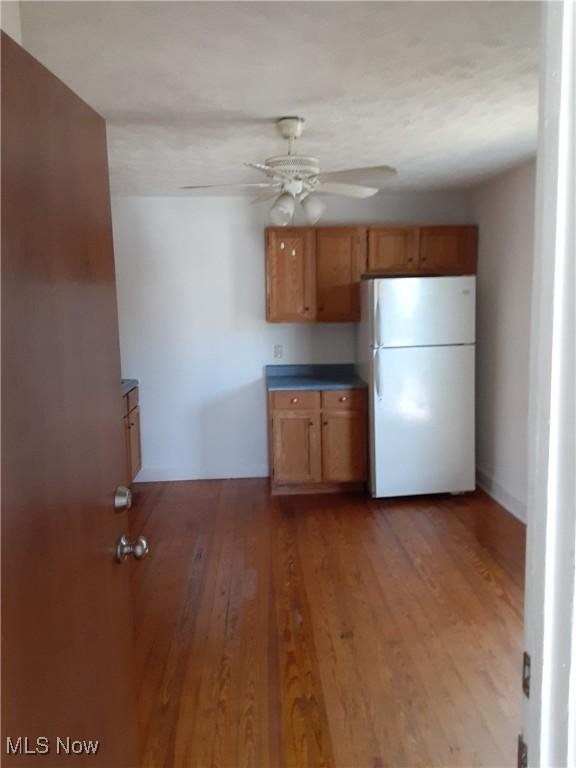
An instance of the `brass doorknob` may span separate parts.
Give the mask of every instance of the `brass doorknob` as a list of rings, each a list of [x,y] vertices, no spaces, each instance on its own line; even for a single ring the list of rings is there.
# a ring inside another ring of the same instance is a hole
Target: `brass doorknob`
[[[115,512],[118,512],[131,509],[132,503],[132,494],[130,489],[125,486],[118,486],[115,491],[114,496],[113,504]]]
[[[147,556],[149,551],[147,540],[142,536],[138,537],[132,544],[126,535],[122,535],[117,541],[115,555],[116,560],[121,563],[131,554],[136,560],[141,560]]]

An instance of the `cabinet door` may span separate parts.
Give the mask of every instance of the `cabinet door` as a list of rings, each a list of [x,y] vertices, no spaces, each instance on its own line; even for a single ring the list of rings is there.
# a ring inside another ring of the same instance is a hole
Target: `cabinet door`
[[[315,240],[315,230],[304,228],[268,228],[266,236],[267,320],[271,322],[298,322],[314,320],[316,313],[314,260]]]
[[[346,228],[317,228],[316,233],[316,276],[317,320],[329,322],[358,322],[360,318],[360,276],[366,269],[367,232],[365,228],[344,227]]]
[[[321,456],[320,417],[318,412],[274,412],[272,416],[272,447],[273,479],[275,483],[286,484],[310,482],[318,482],[321,478]]]
[[[368,271],[372,273],[409,273],[415,270],[417,265],[418,231],[417,227],[383,227],[379,228],[371,228],[368,233]]]
[[[141,441],[140,418],[140,410],[138,405],[127,415],[129,434],[130,473],[130,480],[132,481],[141,469]]]
[[[130,417],[128,414],[123,418],[124,426],[125,454],[126,460],[126,484],[129,485],[132,481],[133,477],[131,463],[131,443]]]
[[[367,477],[367,442],[366,415],[364,410],[360,411],[324,411],[322,419],[322,452],[323,480],[330,482],[343,482],[364,481]]]
[[[478,231],[476,226],[434,226],[432,227],[422,227],[420,231],[419,270],[436,274],[446,274],[455,275],[472,274],[476,273]]]

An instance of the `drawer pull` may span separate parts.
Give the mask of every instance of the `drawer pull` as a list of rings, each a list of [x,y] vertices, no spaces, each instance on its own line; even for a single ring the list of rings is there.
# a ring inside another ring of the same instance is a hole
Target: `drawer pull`
[[[294,397],[289,401],[293,404],[299,403],[298,402],[298,397]]]
[[[340,402],[346,402],[348,399],[348,397],[346,396],[341,396],[339,399]]]

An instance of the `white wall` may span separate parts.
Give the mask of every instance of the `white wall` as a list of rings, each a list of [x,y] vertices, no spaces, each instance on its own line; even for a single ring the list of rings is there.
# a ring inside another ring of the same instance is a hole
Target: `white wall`
[[[11,38],[22,45],[22,31],[21,26],[20,3],[16,0],[2,0],[0,3],[0,26],[2,30],[12,37]]]
[[[267,475],[266,410],[263,368],[267,363],[354,362],[354,325],[281,325],[265,323],[265,288],[263,234],[268,209],[237,198],[119,198],[112,199],[123,376],[140,378],[143,443],[143,467],[139,480],[217,478]],[[322,223],[418,222],[439,223],[462,223],[469,221],[466,197],[458,193],[401,193],[359,202],[332,200]],[[273,360],[273,344],[284,344],[284,360]]]
[[[472,191],[470,202],[472,219],[479,224],[480,240],[478,281],[477,408],[477,458],[479,481],[500,503],[521,519],[526,520],[527,482],[527,446],[529,371],[529,349],[534,231],[535,162],[531,162],[496,177]]]

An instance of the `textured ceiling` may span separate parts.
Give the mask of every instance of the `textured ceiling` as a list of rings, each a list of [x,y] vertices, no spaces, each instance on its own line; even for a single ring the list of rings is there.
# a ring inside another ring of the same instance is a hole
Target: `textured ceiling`
[[[536,145],[539,3],[531,2],[78,2],[22,2],[23,41],[26,47],[107,119],[112,186],[115,193],[171,195],[182,185],[262,180],[257,172],[243,167],[243,161],[259,161],[283,150],[272,120],[282,114],[300,114],[308,121],[299,151],[319,156],[323,171],[391,163],[400,173],[386,185],[392,189],[428,189],[467,186],[534,153]]]

